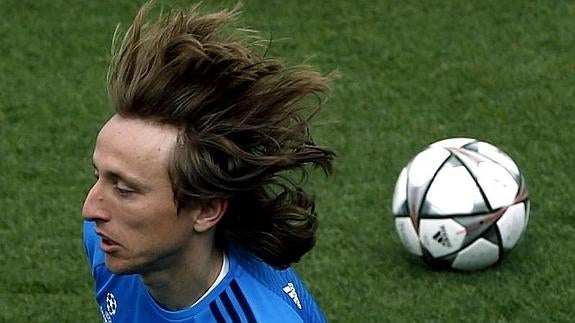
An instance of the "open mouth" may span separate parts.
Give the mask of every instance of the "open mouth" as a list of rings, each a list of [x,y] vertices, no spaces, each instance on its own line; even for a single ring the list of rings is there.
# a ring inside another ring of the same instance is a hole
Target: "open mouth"
[[[116,245],[116,243],[111,240],[106,238],[102,238],[102,243],[106,245],[113,246],[111,245]]]
[[[119,247],[119,245],[113,241],[105,238],[102,238],[101,242],[100,247],[105,253],[111,253],[116,251]]]
[[[101,233],[97,233],[101,238],[100,248],[106,253],[110,253],[116,250],[120,245],[116,242],[105,235]]]

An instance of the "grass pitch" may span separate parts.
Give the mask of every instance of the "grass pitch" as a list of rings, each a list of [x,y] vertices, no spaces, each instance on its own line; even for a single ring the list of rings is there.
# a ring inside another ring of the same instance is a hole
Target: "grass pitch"
[[[317,195],[321,221],[319,244],[297,267],[331,322],[567,322],[573,319],[575,292],[572,282],[575,242],[570,200],[575,194],[572,167],[575,133],[575,62],[575,4],[568,1],[371,1],[246,0],[242,23],[261,30],[273,40],[270,53],[288,57],[290,63],[310,62],[326,73],[337,68],[343,77],[333,85],[332,99],[320,118],[328,125],[315,129],[318,142],[334,146],[339,154],[334,178],[326,181],[315,175],[308,187]],[[0,322],[101,322],[93,296],[91,279],[81,250],[81,204],[92,181],[90,161],[92,146],[99,127],[110,114],[105,93],[105,76],[115,24],[127,25],[142,1],[64,1],[0,0],[0,270]],[[395,180],[404,164],[426,145],[444,137],[469,136],[493,143],[513,157],[527,178],[532,202],[531,222],[519,246],[497,267],[474,273],[434,272],[403,250],[392,226],[391,201]],[[233,5],[232,1],[205,1],[208,8]],[[186,1],[159,1],[164,4],[185,5]]]

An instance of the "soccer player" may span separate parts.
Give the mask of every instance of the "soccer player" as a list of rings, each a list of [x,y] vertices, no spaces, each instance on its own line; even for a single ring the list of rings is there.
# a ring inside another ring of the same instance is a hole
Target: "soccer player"
[[[299,187],[308,166],[319,166],[329,175],[334,155],[333,150],[315,144],[309,132],[310,119],[323,103],[332,78],[303,65],[287,67],[278,59],[265,57],[266,48],[253,31],[230,27],[238,14],[238,8],[202,15],[197,7],[149,20],[149,4],[140,10],[114,54],[108,75],[108,91],[114,113],[98,134],[93,154],[96,181],[86,197],[83,208],[83,242],[95,284],[96,298],[104,322],[324,322],[325,318],[310,293],[290,266],[314,246],[317,223],[313,198]]]

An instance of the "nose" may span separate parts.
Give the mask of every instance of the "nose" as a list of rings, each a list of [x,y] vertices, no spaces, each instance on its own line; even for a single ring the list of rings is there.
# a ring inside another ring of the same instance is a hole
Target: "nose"
[[[109,213],[106,207],[104,192],[100,183],[98,180],[92,187],[88,193],[84,202],[82,210],[82,215],[84,220],[89,221],[97,221],[95,220],[108,221],[109,219]]]

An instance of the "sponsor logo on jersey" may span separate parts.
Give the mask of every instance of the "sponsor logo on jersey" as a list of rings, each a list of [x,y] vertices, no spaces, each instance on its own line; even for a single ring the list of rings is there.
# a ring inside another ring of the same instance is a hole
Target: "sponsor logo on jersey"
[[[299,299],[297,292],[293,283],[289,282],[284,288],[283,286],[283,291],[291,298],[297,307],[297,308],[301,310],[302,309],[302,305]]]

